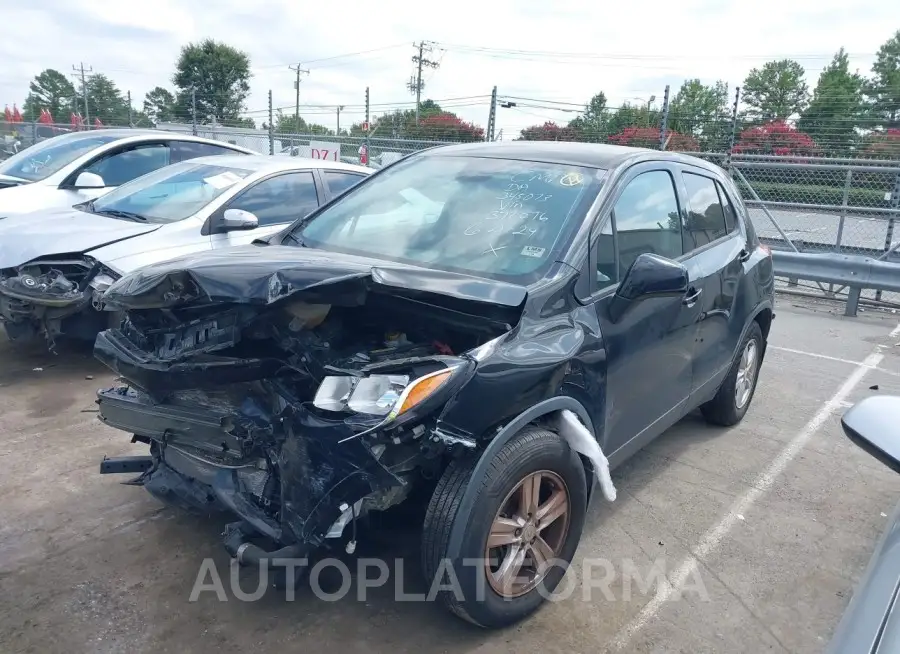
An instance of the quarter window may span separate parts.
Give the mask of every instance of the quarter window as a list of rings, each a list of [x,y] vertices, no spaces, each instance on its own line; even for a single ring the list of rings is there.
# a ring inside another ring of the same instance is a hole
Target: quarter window
[[[686,228],[684,236],[684,250],[689,251],[701,247],[727,234],[725,215],[716,186],[716,182],[710,178],[690,173],[683,173],[683,179],[687,192],[688,210]]]

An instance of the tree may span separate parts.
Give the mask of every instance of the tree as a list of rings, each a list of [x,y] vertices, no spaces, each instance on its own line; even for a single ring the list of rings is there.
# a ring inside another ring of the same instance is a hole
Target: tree
[[[872,69],[873,77],[866,85],[866,93],[869,97],[872,104],[872,112],[885,128],[893,128],[900,127],[900,29],[894,35],[879,48]]]
[[[636,104],[631,104],[626,101],[623,105],[616,110],[609,118],[608,129],[610,134],[614,134],[621,133],[626,127],[640,126],[658,128],[661,121],[661,112],[644,103]]]
[[[176,119],[175,114],[175,108],[176,98],[171,92],[164,88],[157,86],[146,94],[143,103],[143,112],[154,125],[163,122],[170,122]]]
[[[43,108],[49,110],[54,120],[59,123],[66,122],[73,108],[73,103],[76,99],[76,93],[73,85],[64,74],[54,69],[45,69],[32,80],[29,85],[30,92],[25,101],[23,108],[23,114],[26,120],[36,120]]]
[[[95,74],[86,80],[89,113],[89,117],[92,122],[98,118],[106,125],[127,125],[129,118],[129,107],[126,99],[111,79],[102,74]],[[84,89],[80,89],[80,95],[84,96]]]
[[[552,121],[548,121],[540,125],[534,125],[521,130],[519,140],[532,141],[574,141],[578,140],[578,133],[572,127],[566,126],[561,126]]]
[[[630,126],[624,129],[619,133],[608,138],[610,143],[627,146],[654,149],[659,149],[660,141],[660,130],[655,127]],[[665,149],[669,151],[690,152],[699,150],[699,144],[696,139],[689,135],[682,134],[674,131],[667,130],[666,137]]]
[[[795,114],[801,113],[805,108],[808,96],[808,87],[804,80],[805,71],[800,64],[793,60],[786,59],[767,62],[761,69],[753,68],[744,81],[742,92],[744,102],[749,108],[749,114],[752,118],[764,121],[785,120]]]
[[[204,123],[216,122],[233,125],[237,122],[245,122],[241,118],[250,89],[250,60],[247,54],[224,43],[208,39],[198,43],[192,43],[183,47],[176,66],[173,82],[177,89],[178,115],[191,117],[192,90],[195,98],[197,122]]]
[[[680,89],[672,98],[667,125],[675,132],[691,135],[699,141],[704,150],[720,150],[725,147],[727,137],[730,132],[731,117],[728,107],[728,84],[720,80],[711,85],[703,85],[699,79],[684,80]]]
[[[484,129],[462,119],[452,112],[441,111],[421,118],[415,132],[420,138],[440,140],[447,140],[463,142],[484,141]]]
[[[334,131],[322,125],[313,123],[307,123],[301,115],[298,122],[295,118],[294,114],[285,114],[281,109],[276,112],[274,132],[280,134],[292,134],[313,135],[334,136]]]
[[[900,128],[889,128],[882,132],[876,132],[867,137],[864,151],[864,156],[872,158],[877,158],[900,159]]]
[[[784,121],[778,120],[744,130],[733,149],[733,153],[779,155],[783,156],[796,155],[815,156],[821,154],[821,150],[814,140],[807,134],[788,124]]]
[[[586,106],[583,114],[568,123],[568,128],[573,130],[578,136],[578,140],[589,142],[605,142],[609,134],[609,125],[610,111],[607,106],[607,98],[602,91],[593,96]]]
[[[820,76],[813,94],[813,98],[798,122],[798,129],[809,134],[828,153],[834,155],[848,155],[856,138],[856,127],[860,124],[863,111],[863,87],[865,81],[861,75],[849,72],[849,57],[842,47]]]

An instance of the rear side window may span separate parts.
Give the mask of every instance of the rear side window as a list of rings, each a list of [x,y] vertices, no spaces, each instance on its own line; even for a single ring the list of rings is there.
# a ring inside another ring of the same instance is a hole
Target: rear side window
[[[333,196],[337,196],[343,193],[363,180],[364,176],[359,174],[336,171],[324,171],[324,177]]]
[[[728,234],[724,212],[716,183],[713,179],[699,175],[685,172],[683,178],[687,193],[688,208],[686,228],[684,234],[684,248],[686,252],[699,248]]]
[[[243,154],[238,151],[223,147],[199,142],[181,141],[171,141],[173,163],[184,161],[200,157],[210,156]]]
[[[724,212],[726,228],[727,233],[733,233],[737,228],[737,217],[735,207],[731,202],[723,186],[717,181],[716,185]]]

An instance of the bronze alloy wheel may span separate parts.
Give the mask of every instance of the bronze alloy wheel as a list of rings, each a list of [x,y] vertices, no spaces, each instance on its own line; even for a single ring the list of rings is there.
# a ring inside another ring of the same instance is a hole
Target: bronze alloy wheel
[[[504,500],[493,521],[486,545],[486,575],[493,590],[504,598],[513,598],[526,594],[540,583],[565,544],[569,528],[570,506],[568,489],[560,476],[547,470],[530,473],[516,485]]]

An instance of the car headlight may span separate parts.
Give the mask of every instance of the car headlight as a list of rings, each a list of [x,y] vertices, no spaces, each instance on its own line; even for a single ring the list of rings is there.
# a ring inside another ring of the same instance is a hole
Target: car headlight
[[[347,409],[355,412],[379,416],[384,416],[386,420],[393,420],[420,404],[433,395],[446,384],[456,370],[456,366],[436,371],[410,381],[409,377],[404,375],[372,375],[364,377],[332,376],[324,378],[312,403],[319,409],[331,411],[341,411]]]

